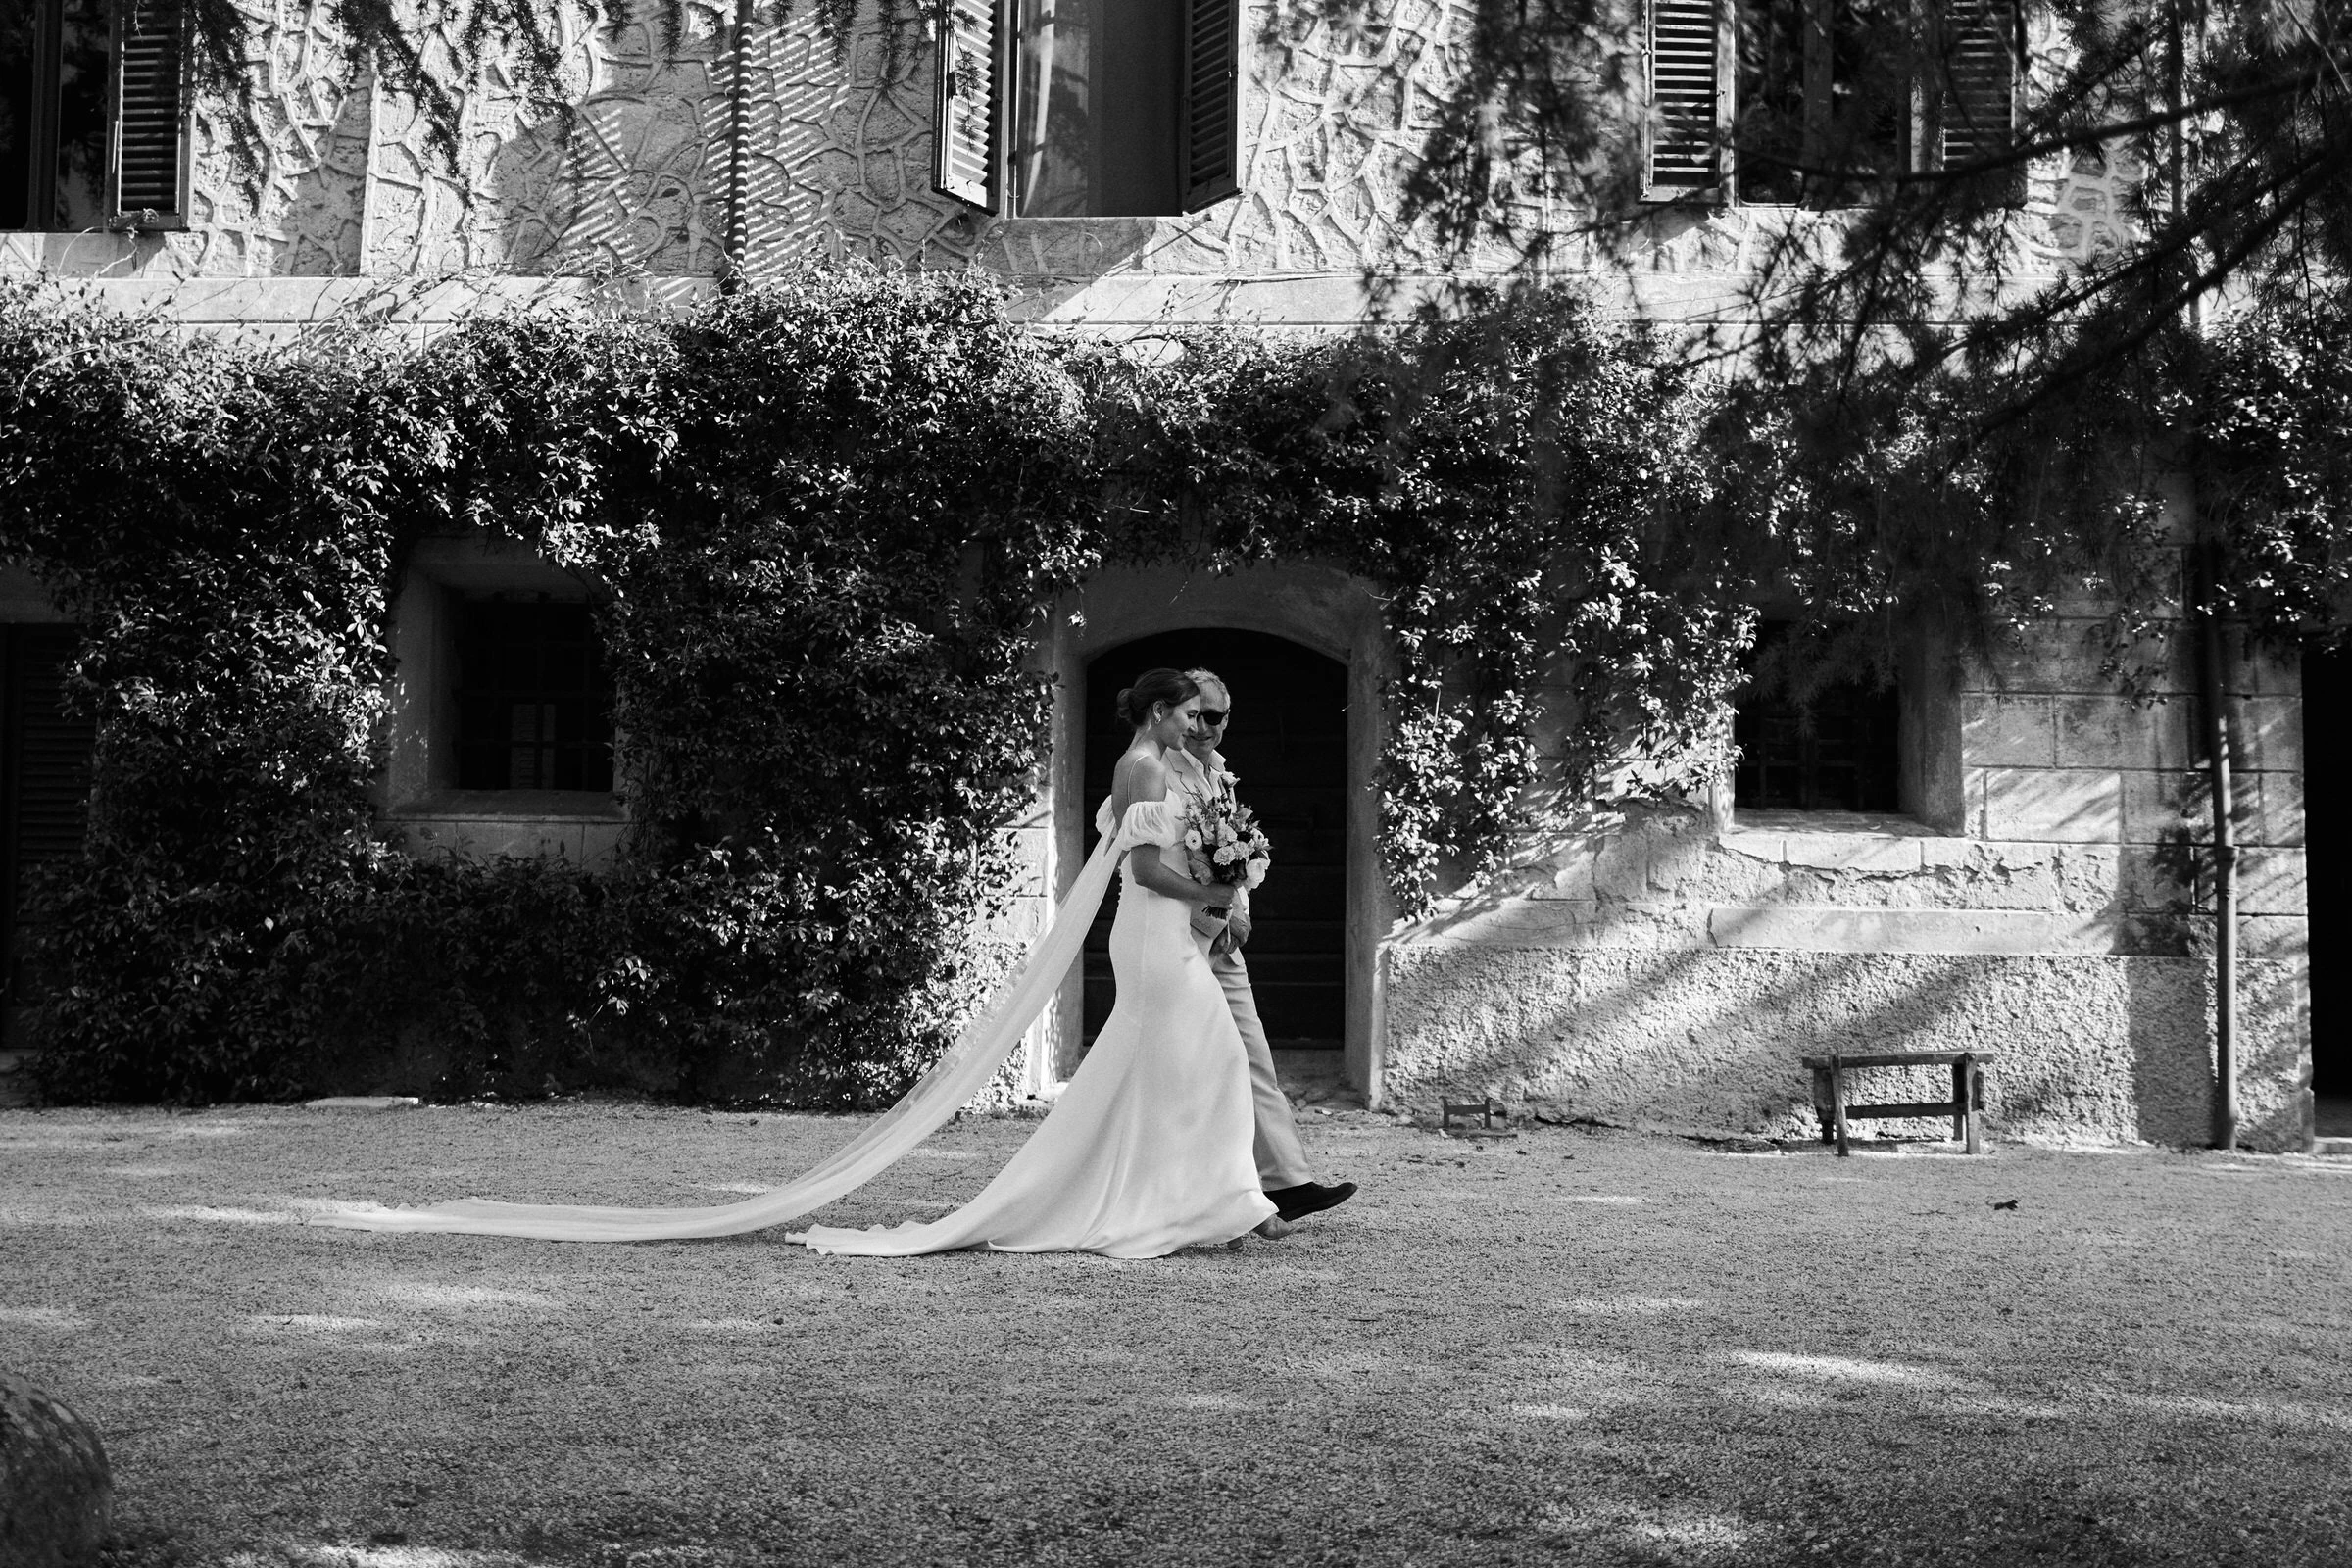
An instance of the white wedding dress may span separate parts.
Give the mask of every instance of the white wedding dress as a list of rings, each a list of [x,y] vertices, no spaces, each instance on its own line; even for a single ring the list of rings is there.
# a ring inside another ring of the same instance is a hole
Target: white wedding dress
[[[1183,819],[1170,801],[1131,806],[1127,837],[1137,842],[1121,867],[1119,899],[1109,943],[1117,993],[1110,1016],[1044,1123],[972,1202],[936,1221],[863,1230],[817,1227],[786,1237],[825,1253],[904,1255],[977,1247],[1018,1251],[1086,1250],[1120,1257],[1159,1257],[1182,1247],[1240,1237],[1276,1211],[1259,1188],[1253,1153],[1254,1113],[1245,1047],[1182,902],[1154,893],[1134,878],[1132,860],[1177,843]]]
[[[1107,802],[1097,819],[1103,837],[1044,936],[987,1011],[903,1099],[834,1155],[796,1179],[740,1203],[689,1208],[545,1205],[467,1200],[413,1210],[355,1204],[313,1215],[310,1223],[373,1230],[465,1232],[574,1241],[644,1241],[742,1234],[797,1218],[865,1184],[952,1117],[987,1082],[1058,991],[1117,865],[1122,890],[1110,941],[1117,998],[1110,1018],[1045,1121],[980,1194],[945,1218],[867,1231],[816,1226],[787,1237],[827,1254],[905,1255],[982,1247],[1004,1250],[1089,1250],[1119,1257],[1158,1257],[1190,1244],[1231,1241],[1276,1211],[1259,1188],[1252,1152],[1253,1110],[1246,1050],[1183,904],[1141,886],[1126,861],[1179,842],[1183,817],[1177,802],[1136,802],[1112,834]]]

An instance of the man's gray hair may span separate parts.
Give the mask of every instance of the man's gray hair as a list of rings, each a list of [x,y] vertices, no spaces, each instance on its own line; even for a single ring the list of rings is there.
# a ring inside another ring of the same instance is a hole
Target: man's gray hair
[[[1185,670],[1184,674],[1198,685],[1204,688],[1212,686],[1225,695],[1230,703],[1231,693],[1230,687],[1214,671],[1204,668],[1196,667]]]

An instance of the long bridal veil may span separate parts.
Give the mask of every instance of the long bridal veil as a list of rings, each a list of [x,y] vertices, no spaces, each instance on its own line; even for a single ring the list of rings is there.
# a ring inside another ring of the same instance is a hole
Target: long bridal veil
[[[1123,851],[1157,829],[1166,802],[1135,803],[1116,834],[1105,832],[1046,931],[987,1009],[899,1102],[857,1137],[817,1166],[757,1198],[717,1206],[658,1208],[516,1203],[471,1198],[415,1210],[354,1204],[313,1214],[309,1223],[379,1231],[434,1231],[593,1242],[617,1242],[706,1238],[752,1232],[797,1218],[849,1194],[894,1164],[972,1099],[1019,1045],[1029,1025],[1052,1000],[1077,956]]]

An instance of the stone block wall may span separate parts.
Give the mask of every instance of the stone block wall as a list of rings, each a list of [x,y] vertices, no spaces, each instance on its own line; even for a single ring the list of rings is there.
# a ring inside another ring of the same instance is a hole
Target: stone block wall
[[[1937,700],[1912,706],[1914,749],[1944,750],[1958,820],[1702,809],[1635,811],[1617,831],[1556,843],[1386,946],[1387,1092],[1419,1112],[1443,1096],[1487,1093],[1563,1114],[1788,1137],[1813,1127],[1802,1054],[1910,1049],[1995,1052],[1987,1107],[2001,1135],[2198,1144],[2209,1139],[2213,1091],[2211,861],[2200,721],[2186,626],[2136,698],[2102,673],[2101,622],[2087,615],[2058,618],[1961,666]],[[2241,1135],[2259,1148],[2303,1148],[2310,1135],[2308,991],[2296,681],[2292,665],[2232,646],[2227,706],[2238,782]],[[1949,1089],[1933,1073],[1906,1084],[1890,1071],[1868,1099],[1935,1099]],[[1886,1123],[1884,1131],[1935,1137],[1936,1123]]]

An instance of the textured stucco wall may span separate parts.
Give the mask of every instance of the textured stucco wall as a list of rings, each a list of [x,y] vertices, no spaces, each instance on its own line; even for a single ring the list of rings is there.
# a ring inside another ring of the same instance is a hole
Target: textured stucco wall
[[[1296,23],[1254,43],[1243,90],[1242,195],[1189,219],[985,220],[930,188],[931,46],[912,31],[892,46],[872,9],[845,50],[818,36],[808,6],[760,22],[744,62],[747,264],[756,275],[801,256],[854,254],[919,265],[986,268],[1015,288],[1021,311],[1042,321],[1115,327],[1207,318],[1344,327],[1365,314],[1367,268],[1399,273],[1406,296],[1452,262],[1399,222],[1399,190],[1439,102],[1456,89],[1475,9],[1464,0],[1398,0],[1380,27],[1348,37]],[[193,231],[170,236],[20,236],[0,245],[0,270],[54,270],[152,285],[181,278],[420,278],[491,273],[713,277],[720,267],[734,79],[721,8],[690,4],[674,45],[652,18],[608,30],[570,3],[550,7],[561,42],[563,106],[532,102],[512,60],[461,79],[438,22],[418,26],[463,111],[454,148],[437,143],[416,105],[347,65],[324,7],[244,0],[252,22],[252,162],[235,156],[232,108],[210,102],[199,112]],[[1783,210],[1735,209],[1664,219],[1623,271],[1564,254],[1664,317],[1725,308],[1734,279],[1792,218]],[[2033,258],[2049,267],[2123,244],[2134,164],[2082,153],[2038,170],[2021,238]],[[191,320],[283,318],[286,305],[199,291],[166,300]],[[1253,30],[1278,20],[1273,6],[1252,7]]]

